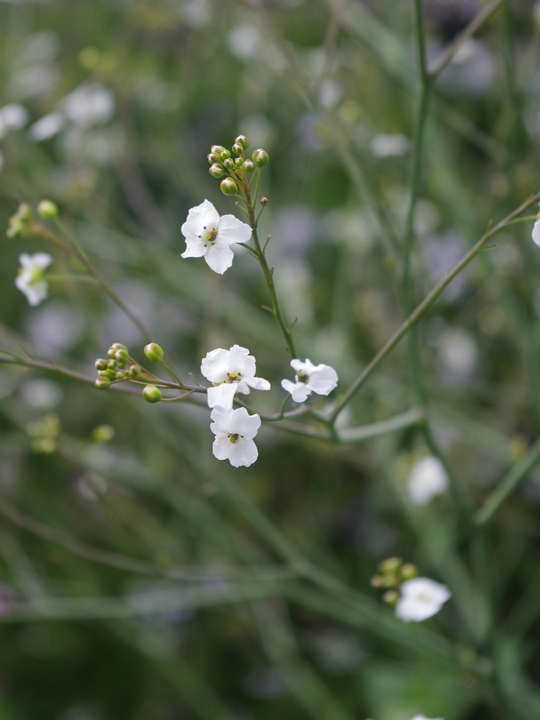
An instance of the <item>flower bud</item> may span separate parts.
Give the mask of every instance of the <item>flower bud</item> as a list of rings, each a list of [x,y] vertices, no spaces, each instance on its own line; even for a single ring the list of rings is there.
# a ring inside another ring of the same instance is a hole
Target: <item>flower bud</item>
[[[262,197],[260,201],[260,204],[264,206],[266,206],[267,205],[269,201],[268,198],[264,197]]]
[[[231,156],[231,152],[223,148],[221,152],[220,153],[220,159],[223,161],[230,158]]]
[[[220,156],[215,153],[211,153],[207,155],[207,159],[209,163],[209,164],[213,164],[221,162],[220,161]]]
[[[141,366],[137,364],[132,364],[128,369],[128,373],[130,377],[135,378],[139,377],[142,373],[142,371]]]
[[[248,173],[252,172],[255,168],[255,167],[254,163],[250,160],[248,159],[243,162],[242,169],[244,172]]]
[[[236,143],[232,146],[232,150],[234,154],[238,155],[242,155],[244,151],[244,146],[238,143]]]
[[[112,359],[108,361],[107,362],[107,368],[112,369],[116,368],[117,367],[117,363],[116,360]]]
[[[32,231],[34,224],[34,219],[31,207],[26,203],[22,203],[15,214],[9,219],[9,224],[7,232],[8,237],[13,238],[29,233]]]
[[[162,398],[162,394],[161,390],[154,385],[146,385],[142,393],[145,400],[150,403],[155,403],[159,402]]]
[[[155,362],[161,362],[164,356],[164,352],[160,345],[156,343],[148,343],[144,348],[144,354],[150,361]]]
[[[120,349],[115,352],[114,359],[116,359],[120,365],[120,363],[127,363],[129,359],[129,356],[126,350]]]
[[[218,179],[222,177],[224,173],[223,167],[219,164],[215,163],[213,163],[209,169],[209,172],[213,177]]]
[[[115,431],[111,425],[104,424],[94,428],[92,434],[92,438],[95,442],[102,443],[108,442],[114,437]]]
[[[226,168],[229,170],[233,170],[235,167],[235,163],[233,159],[231,158],[227,158],[229,159],[224,160],[223,164],[225,168]]]
[[[102,389],[106,389],[110,387],[111,383],[111,380],[106,377],[101,376],[96,379],[96,380],[94,384],[96,388]]]
[[[222,180],[220,184],[220,189],[225,195],[232,196],[236,194],[238,190],[236,183],[233,179],[229,177]]]
[[[383,596],[383,600],[386,604],[393,605],[397,602],[399,598],[399,594],[394,590],[390,590],[386,592],[385,592]]]
[[[236,167],[239,168],[243,165],[244,161],[242,157],[237,157],[234,162]]]
[[[253,152],[252,156],[252,160],[255,166],[261,168],[265,166],[269,162],[269,157],[267,153],[262,149],[258,149]]]
[[[224,151],[225,153],[225,148],[222,146],[216,145],[212,145],[211,148],[211,153],[215,153],[219,158]]]
[[[99,358],[95,360],[94,366],[96,370],[102,370],[100,371],[106,370],[108,366],[108,362],[107,360],[102,358]]]
[[[235,144],[238,144],[242,146],[244,150],[248,148],[249,146],[249,142],[246,136],[244,135],[239,135],[235,140]]]
[[[108,368],[108,369],[101,371],[98,372],[98,376],[102,378],[106,378],[110,380],[111,381],[115,380],[117,376],[117,372],[116,369]]]
[[[44,218],[54,218],[58,216],[59,212],[58,206],[50,200],[43,200],[37,205],[37,210],[39,215]]]
[[[418,575],[418,571],[415,565],[410,563],[406,563],[401,567],[400,572],[401,577],[405,580],[412,579]]]

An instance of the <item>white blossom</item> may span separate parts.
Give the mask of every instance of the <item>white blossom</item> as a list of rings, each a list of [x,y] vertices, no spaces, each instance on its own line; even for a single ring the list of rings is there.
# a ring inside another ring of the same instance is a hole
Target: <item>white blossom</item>
[[[228,459],[233,467],[249,466],[255,462],[258,456],[258,450],[253,440],[261,424],[260,416],[256,414],[250,416],[245,408],[235,409],[226,409],[219,407],[215,407],[211,414],[212,423],[210,429],[215,435],[213,446],[213,455],[220,460]]]
[[[48,284],[45,278],[44,271],[51,263],[53,259],[48,253],[38,253],[31,255],[24,253],[18,258],[21,264],[18,275],[15,282],[17,288],[25,294],[30,305],[35,306],[39,304],[42,300],[46,298],[48,290]]]
[[[59,112],[54,112],[46,115],[31,126],[29,130],[29,135],[33,141],[39,142],[50,138],[57,134],[64,126],[66,121],[64,115]]]
[[[535,223],[533,228],[532,235],[533,242],[537,245],[540,246],[540,219],[538,219]]]
[[[405,622],[419,622],[431,617],[437,613],[445,602],[451,597],[451,593],[445,585],[436,582],[428,578],[418,577],[403,582],[400,589],[401,596],[396,605],[395,610],[396,616]]]
[[[298,359],[293,359],[290,364],[296,372],[295,383],[286,379],[282,380],[281,385],[286,391],[290,392],[294,401],[298,403],[304,402],[309,396],[313,392],[320,395],[327,395],[337,386],[338,378],[336,371],[332,367],[322,364],[314,366],[308,358],[304,363]]]
[[[181,230],[186,240],[187,250],[182,254],[182,258],[195,257],[203,257],[212,270],[221,275],[232,265],[234,254],[230,247],[232,244],[249,241],[252,233],[251,228],[232,215],[220,216],[211,202],[205,200],[202,204],[189,210],[188,217]]]
[[[62,109],[67,118],[76,125],[80,127],[89,127],[98,124],[103,124],[110,120],[114,114],[115,110],[115,101],[113,93],[101,83],[96,82],[88,84],[84,84],[80,86],[63,99],[61,105]]]
[[[256,365],[255,358],[250,354],[248,349],[235,345],[228,350],[220,348],[210,351],[203,359],[201,365],[201,374],[215,385],[208,388],[207,399],[209,408],[220,407],[226,409],[232,409],[234,396],[238,392],[249,395],[251,388],[259,390],[270,390],[271,386],[269,382],[262,378],[255,377]]]
[[[448,488],[448,477],[443,465],[439,459],[433,456],[426,456],[415,462],[410,471],[407,481],[407,488],[409,497],[412,503],[419,506],[427,505],[435,496],[445,493]]]
[[[16,103],[12,103],[0,108],[0,139],[4,137],[9,130],[16,130],[22,128],[28,121],[28,111],[21,105]]]

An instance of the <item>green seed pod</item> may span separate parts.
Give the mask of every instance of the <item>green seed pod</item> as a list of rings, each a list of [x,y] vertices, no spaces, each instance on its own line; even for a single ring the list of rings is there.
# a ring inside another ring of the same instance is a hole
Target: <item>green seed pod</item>
[[[235,144],[240,144],[244,149],[244,150],[248,148],[249,146],[249,142],[246,136],[244,135],[239,135],[235,140]]]
[[[142,393],[145,400],[150,403],[155,403],[159,402],[162,398],[162,394],[161,390],[154,385],[146,385]]]
[[[96,388],[103,389],[109,388],[111,384],[111,382],[108,378],[104,377],[99,377],[95,382],[94,384]]]
[[[107,360],[102,358],[99,358],[95,360],[94,366],[96,370],[103,370],[107,369],[108,365],[108,361]]]
[[[248,173],[252,172],[255,168],[254,164],[251,160],[247,159],[249,160],[245,160],[242,166],[242,170],[244,170],[244,172]]]
[[[37,205],[37,210],[39,215],[44,218],[54,218],[58,216],[59,212],[58,206],[50,200],[43,200]]]
[[[235,143],[232,147],[232,152],[237,155],[242,155],[244,151],[244,146],[239,143]]]
[[[224,173],[224,169],[223,168],[220,164],[215,163],[209,168],[209,172],[213,177],[218,179],[222,177]]]
[[[236,194],[238,190],[237,183],[231,178],[229,177],[222,180],[220,184],[220,188],[223,193],[228,196],[232,196]]]
[[[220,161],[220,156],[215,153],[211,153],[207,155],[207,159],[209,163],[210,164],[219,163]]]
[[[161,362],[164,356],[164,352],[162,348],[156,343],[148,343],[144,348],[144,354],[150,361],[155,362]]]
[[[262,149],[258,149],[253,152],[252,156],[252,160],[255,166],[261,168],[265,166],[269,162],[269,157],[267,153]]]
[[[224,167],[228,169],[229,170],[233,170],[235,167],[235,163],[233,159],[229,158],[223,162]]]

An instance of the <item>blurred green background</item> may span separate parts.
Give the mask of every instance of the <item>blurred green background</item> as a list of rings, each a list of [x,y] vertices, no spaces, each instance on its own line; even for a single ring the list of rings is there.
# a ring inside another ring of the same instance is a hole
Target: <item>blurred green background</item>
[[[417,713],[447,720],[540,717],[538,634],[540,472],[532,470],[485,533],[489,558],[471,552],[449,493],[420,509],[407,502],[405,481],[412,459],[428,451],[415,427],[339,448],[265,426],[258,437],[259,462],[239,471],[212,458],[207,408],[173,404],[150,406],[135,395],[97,390],[57,373],[0,365],[0,579],[0,720],[355,719],[408,720]],[[393,248],[403,238],[418,89],[412,2],[389,0],[0,0],[0,109],[17,104],[11,123],[0,123],[0,228],[22,203],[51,199],[61,207],[63,228],[73,233],[100,270],[166,349],[181,374],[199,374],[200,360],[210,349],[240,344],[256,355],[258,374],[273,381],[273,391],[252,400],[260,411],[277,412],[284,397],[278,381],[291,373],[279,330],[260,306],[268,302],[258,267],[244,251],[224,278],[213,274],[202,261],[180,259],[185,246],[180,230],[190,208],[209,198],[221,214],[236,212],[206,168],[211,144],[230,146],[239,132],[271,155],[261,191],[271,200],[262,220],[262,235],[273,234],[268,253],[287,318],[293,320],[299,356],[336,367],[342,393],[404,318]],[[415,215],[414,295],[418,301],[480,237],[491,220],[497,222],[537,190],[540,134],[540,7],[529,0],[508,0],[464,46],[436,83],[427,130],[420,201]],[[420,325],[425,386],[436,437],[475,508],[538,435],[540,419],[540,259],[530,239],[532,223],[510,227],[448,289]],[[79,271],[70,260],[38,239],[4,239],[0,269],[0,347],[72,368],[93,381],[93,363],[112,342],[124,342],[141,361],[144,339],[132,322],[91,284],[55,283],[42,305],[32,309],[14,286],[20,252],[53,252],[55,273]],[[394,554],[416,564],[421,574],[447,582],[456,600],[426,628],[400,625],[369,583],[381,560]],[[351,427],[382,420],[414,406],[405,342],[383,364],[343,415]],[[435,59],[482,7],[476,0],[425,0],[428,58]],[[354,597],[303,581],[293,569],[307,559],[359,592]],[[51,412],[61,425],[50,453],[37,441]],[[115,430],[112,439],[102,443],[94,430],[106,424]],[[460,575],[461,562],[470,572],[470,585]],[[456,644],[450,652],[438,632]]]

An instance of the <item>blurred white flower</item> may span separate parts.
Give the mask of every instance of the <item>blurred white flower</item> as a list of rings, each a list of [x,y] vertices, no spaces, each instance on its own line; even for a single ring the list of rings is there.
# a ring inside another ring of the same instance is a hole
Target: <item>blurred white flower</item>
[[[93,125],[105,123],[111,119],[115,111],[115,101],[114,96],[110,90],[100,83],[96,82],[79,86],[62,101],[61,106],[68,119],[78,126],[89,127]]]
[[[46,298],[48,291],[48,284],[45,278],[44,270],[50,265],[53,260],[52,256],[47,253],[37,253],[31,256],[23,252],[19,258],[21,265],[18,275],[15,282],[17,288],[24,293],[30,305],[35,306],[39,304],[42,300]]]
[[[211,414],[212,423],[210,428],[215,435],[213,446],[213,455],[220,460],[228,459],[233,467],[249,466],[255,462],[258,456],[258,450],[253,440],[261,424],[260,416],[256,414],[250,416],[245,408],[232,410],[215,407]]]
[[[29,135],[32,140],[39,142],[50,138],[57,134],[64,126],[66,121],[64,115],[59,112],[54,112],[46,115],[31,126],[29,130]]]
[[[28,112],[21,104],[12,103],[0,108],[0,139],[4,137],[9,130],[15,130],[24,127],[28,121]]]
[[[209,267],[217,273],[222,274],[232,265],[234,254],[229,246],[241,242],[246,243],[250,240],[252,232],[250,227],[232,215],[220,216],[211,202],[205,200],[202,204],[189,210],[188,217],[181,230],[186,240],[187,250],[180,256],[184,258],[195,257],[204,257]]]
[[[430,719],[432,718],[428,718],[424,715],[422,714],[418,714],[411,718],[411,720],[443,720],[445,719],[441,717]]]
[[[451,597],[451,593],[445,585],[436,582],[428,578],[418,577],[403,582],[400,588],[401,595],[396,605],[395,610],[396,616],[405,622],[419,622],[431,617],[437,613],[445,602]]]
[[[370,151],[374,157],[382,158],[392,156],[403,156],[409,151],[410,145],[409,139],[404,134],[377,134],[370,140]]]
[[[237,392],[245,394],[250,394],[250,387],[259,390],[270,390],[271,386],[267,380],[255,377],[256,365],[255,358],[250,354],[248,349],[235,345],[228,350],[219,348],[209,352],[201,362],[201,372],[203,376],[212,382],[216,386],[208,388],[207,399],[209,408],[220,407],[226,409],[232,409],[234,396]]]
[[[540,246],[540,219],[538,219],[535,223],[533,228],[532,235],[533,242],[537,245]]]
[[[454,328],[449,328],[442,336],[439,341],[439,355],[443,371],[446,375],[445,379],[450,382],[464,379],[472,375],[478,364],[478,348],[476,340],[472,333],[463,328],[458,327]]]
[[[261,37],[257,28],[253,25],[245,24],[234,26],[227,36],[227,43],[231,52],[240,59],[245,60],[249,59],[260,51],[261,43]]]
[[[56,408],[63,399],[63,393],[62,389],[56,382],[42,378],[33,378],[24,382],[20,388],[20,394],[23,404],[32,409],[49,410]]]
[[[448,477],[443,465],[439,459],[433,456],[427,456],[417,461],[411,468],[407,481],[407,488],[409,497],[412,503],[416,505],[422,506],[430,502],[432,498],[445,492],[448,488]]]
[[[180,6],[179,11],[182,21],[188,26],[196,29],[204,26],[210,21],[212,14],[212,8],[208,0],[190,0]]]
[[[286,391],[291,393],[293,400],[298,403],[304,402],[309,396],[313,392],[320,395],[327,395],[337,386],[338,378],[336,371],[332,367],[322,364],[314,366],[308,358],[304,363],[298,359],[293,359],[290,364],[296,372],[295,384],[286,379],[282,380],[281,385]]]

